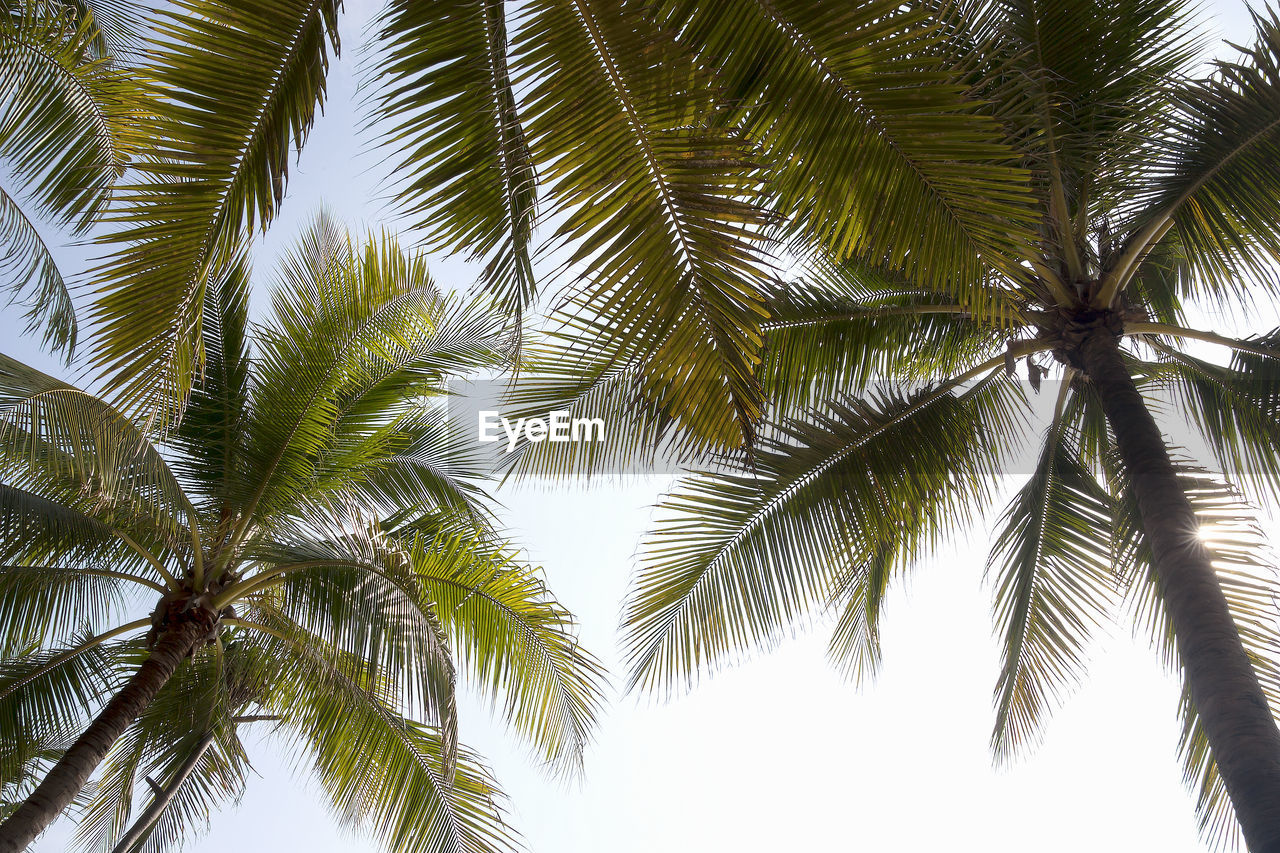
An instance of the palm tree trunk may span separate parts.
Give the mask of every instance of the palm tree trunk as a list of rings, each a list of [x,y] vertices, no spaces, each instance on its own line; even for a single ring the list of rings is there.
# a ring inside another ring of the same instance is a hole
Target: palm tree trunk
[[[1242,644],[1207,550],[1198,535],[1198,520],[1176,476],[1164,439],[1122,360],[1116,335],[1099,325],[1082,341],[1079,357],[1100,398],[1134,494],[1166,610],[1171,621],[1186,681],[1247,843],[1252,853],[1280,853],[1280,732]]]
[[[153,700],[207,628],[196,620],[183,620],[172,625],[161,634],[148,657],[120,691],[108,702],[89,727],[63,755],[33,792],[0,827],[0,853],[17,853],[26,849],[45,828],[57,818],[83,787],[121,734]]]
[[[142,839],[172,801],[201,758],[212,744],[215,737],[215,732],[209,732],[199,742],[164,789],[158,792],[151,803],[113,848],[111,853],[129,853]]]

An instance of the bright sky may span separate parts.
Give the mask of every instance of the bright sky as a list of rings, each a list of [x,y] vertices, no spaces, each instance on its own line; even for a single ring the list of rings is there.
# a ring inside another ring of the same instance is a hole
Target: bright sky
[[[877,683],[857,689],[843,683],[824,662],[825,632],[819,629],[704,682],[689,695],[659,706],[620,696],[607,715],[579,783],[550,782],[482,706],[471,700],[462,706],[462,738],[488,758],[512,800],[511,819],[535,853],[638,853],[642,851],[763,853],[778,850],[918,851],[975,847],[994,853],[1154,850],[1176,853],[1199,851],[1191,799],[1182,786],[1175,753],[1177,685],[1146,647],[1121,626],[1096,651],[1089,681],[1052,721],[1041,749],[1010,767],[994,769],[987,748],[998,656],[991,626],[989,591],[982,585],[986,532],[978,530],[971,539],[920,564],[907,587],[893,591],[885,624],[883,673]],[[512,534],[546,570],[551,588],[581,620],[583,642],[617,667],[615,626],[636,549],[666,479],[632,480],[622,484],[508,490],[501,494]],[[260,281],[278,250],[321,203],[355,226],[388,222],[374,194],[377,157],[362,155],[351,105],[359,30],[374,4],[365,0],[347,0],[344,57],[329,80],[331,103],[293,176],[283,214],[257,254]],[[212,832],[187,849],[196,853],[229,850],[375,851],[376,847],[339,829],[325,811],[322,795],[286,756],[261,743],[252,746],[256,771],[240,804],[214,816]],[[1246,42],[1250,28],[1240,0],[1208,3],[1221,33]],[[7,353],[49,366],[28,341],[13,342],[11,317],[0,323]],[[63,820],[34,847],[42,853],[64,850],[71,829]],[[437,266],[445,286],[465,286],[459,265]]]

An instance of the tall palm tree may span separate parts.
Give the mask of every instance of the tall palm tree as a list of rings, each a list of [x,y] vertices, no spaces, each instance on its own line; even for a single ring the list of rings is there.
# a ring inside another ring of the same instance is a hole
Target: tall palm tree
[[[4,531],[0,573],[1,731],[5,782],[23,784],[36,762],[58,756],[44,777],[0,825],[0,850],[21,851],[68,805],[119,741],[102,790],[110,813],[94,824],[120,833],[139,766],[171,757],[182,733],[195,737],[190,708],[210,714],[232,647],[250,666],[249,694],[313,754],[318,777],[344,818],[367,827],[396,850],[505,849],[512,837],[491,806],[492,783],[470,754],[458,752],[454,703],[455,670],[464,667],[505,706],[508,720],[553,765],[572,767],[591,730],[599,701],[600,667],[575,644],[571,619],[495,534],[468,459],[434,407],[451,376],[504,362],[508,338],[501,319],[479,303],[440,294],[419,258],[405,255],[388,236],[358,247],[323,219],[283,261],[268,323],[249,328],[248,267],[241,259],[216,275],[200,319],[208,366],[179,427],[157,443],[132,419],[100,399],[6,357],[0,357],[0,511]],[[225,727],[240,702],[227,698],[217,710],[223,748],[207,772],[233,778],[244,763],[227,747]]]
[[[1232,808],[1251,850],[1280,851],[1280,736],[1272,710],[1279,698],[1277,613],[1255,549],[1229,543],[1235,564],[1216,566],[1196,511],[1245,513],[1233,483],[1266,502],[1280,486],[1280,346],[1273,335],[1243,340],[1194,327],[1187,310],[1197,304],[1274,313],[1280,245],[1280,20],[1258,16],[1256,43],[1199,79],[1200,47],[1185,3],[1004,0],[896,9],[729,0],[661,5],[658,20],[706,61],[727,98],[725,120],[755,142],[785,263],[805,269],[800,280],[765,288],[757,380],[772,408],[755,445],[684,481],[666,501],[623,619],[635,686],[676,684],[772,637],[802,615],[833,605],[841,612],[832,651],[856,673],[875,661],[879,605],[892,576],[989,501],[997,477],[1015,468],[1029,399],[1004,375],[1017,369],[1036,387],[1054,371],[1056,405],[1030,480],[1007,512],[993,552],[997,620],[1006,639],[993,746],[1000,757],[1033,738],[1046,711],[1079,671],[1089,630],[1127,593],[1181,666],[1187,688],[1183,751],[1206,831],[1230,829]],[[676,413],[652,402],[645,338],[603,316],[580,312],[541,355],[518,397],[522,406],[611,418],[615,447],[530,445],[519,463],[527,471],[596,470],[638,453],[701,453],[707,445],[682,436]],[[1152,410],[1169,388],[1228,479],[1208,481],[1172,448]],[[912,108],[911,97],[938,78],[967,92],[974,109],[968,125]],[[914,39],[913,61],[885,67],[846,33],[860,20],[887,41]],[[922,170],[891,131],[914,125],[916,146],[960,146],[952,161]],[[692,372],[667,375],[678,393],[714,408],[717,393]],[[987,180],[988,204],[951,206],[949,200]],[[1202,358],[1192,344],[1223,347],[1231,362]],[[911,380],[914,385],[871,388],[873,376]],[[884,110],[884,133],[855,133]]]
[[[4,161],[9,187],[0,187],[0,288],[9,291],[9,302],[25,306],[29,332],[42,329],[45,343],[70,355],[78,338],[76,316],[67,282],[36,222],[42,221],[82,235],[106,206],[112,186],[139,149],[138,118],[145,105],[144,93],[122,58],[133,39],[126,2],[67,3],[56,0],[0,3],[0,161]]]

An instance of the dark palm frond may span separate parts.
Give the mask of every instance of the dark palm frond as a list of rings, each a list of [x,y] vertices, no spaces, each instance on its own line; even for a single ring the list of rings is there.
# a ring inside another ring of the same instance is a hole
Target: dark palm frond
[[[1187,495],[1202,523],[1200,534],[1210,552],[1231,615],[1274,714],[1280,707],[1280,673],[1276,662],[1280,653],[1280,614],[1273,594],[1277,573],[1268,539],[1256,519],[1255,512],[1234,489],[1202,469],[1184,463],[1178,470]],[[1116,503],[1116,535],[1133,613],[1169,666],[1178,667],[1177,645],[1165,611],[1158,580],[1152,570],[1150,552],[1143,538],[1135,500],[1118,479],[1112,488],[1120,496]],[[1198,823],[1205,840],[1217,849],[1238,848],[1241,835],[1232,805],[1186,687],[1179,708],[1184,723],[1180,749],[1186,783],[1195,795]]]
[[[1186,417],[1197,430],[1229,481],[1249,487],[1264,500],[1280,487],[1280,361],[1249,355],[1237,355],[1232,366],[1217,365],[1157,343],[1163,361],[1156,372],[1157,380],[1170,387]]]
[[[243,255],[213,282],[205,301],[202,329],[206,368],[200,380],[194,387],[181,424],[168,438],[175,460],[175,469],[190,482],[202,484],[203,497],[226,506],[233,506],[235,498],[244,494],[249,476],[242,456],[251,396],[248,314],[250,269]]]
[[[1002,638],[1002,669],[995,693],[997,717],[991,742],[997,760],[1005,760],[1038,741],[1043,721],[1063,695],[1080,680],[1088,640],[1113,612],[1120,599],[1109,535],[1102,533],[1112,528],[1111,495],[1105,485],[1099,483],[1083,459],[1074,426],[1061,419],[1049,428],[1041,454],[1031,477],[1006,510],[989,561],[988,573],[994,570],[995,616]]]
[[[82,19],[90,19],[98,31],[95,47],[98,57],[108,57],[118,65],[132,65],[138,60],[147,14],[147,9],[136,0],[62,0],[74,9]]]
[[[1239,60],[1218,62],[1214,77],[1185,83],[1172,93],[1175,108],[1165,112],[1166,127],[1154,151],[1147,154],[1158,166],[1130,230],[1131,235],[1105,281],[1101,298],[1109,298],[1124,287],[1148,250],[1173,229],[1188,263],[1195,273],[1199,292],[1207,298],[1248,303],[1253,297],[1249,284],[1259,284],[1272,294],[1280,287],[1273,264],[1280,255],[1280,229],[1272,211],[1274,198],[1280,193],[1280,179],[1273,166],[1280,153],[1280,52],[1280,17],[1256,14],[1257,41]]]
[[[508,62],[508,38],[504,4],[495,0],[467,0],[425,3],[395,0],[383,10],[372,69],[381,85],[376,102],[377,118],[390,126],[383,143],[398,148],[398,172],[408,176],[399,182],[397,197],[435,245],[485,262],[484,283],[496,296],[500,307],[519,317],[537,295],[529,253],[536,208],[536,175],[518,115]]]
[[[753,368],[760,351],[759,323],[764,319],[760,290],[764,279],[762,181],[750,144],[735,131],[716,124],[715,85],[684,50],[635,7],[607,8],[589,0],[541,0],[528,6],[528,16],[515,40],[515,54],[529,77],[525,111],[530,147],[545,179],[549,201],[561,222],[551,243],[570,245],[566,269],[582,275],[569,304],[587,315],[607,319],[616,334],[649,350],[643,369],[647,394],[689,431],[729,447],[749,438],[762,406]]]
[[[806,419],[783,422],[741,469],[699,475],[684,482],[662,505],[668,514],[651,538],[623,618],[632,686],[661,687],[689,680],[753,646],[771,642],[815,605],[827,603],[864,561],[892,559],[906,563],[939,534],[939,524],[961,524],[973,502],[985,499],[1004,453],[1015,441],[1022,397],[1015,384],[992,376],[957,397],[946,385],[907,396],[888,390],[865,399],[847,398]]]
[[[266,4],[250,0],[181,0],[158,15],[147,44],[140,74],[154,81],[159,97],[142,131],[157,144],[138,165],[139,181],[119,189],[120,202],[107,217],[114,227],[102,238],[113,252],[96,271],[99,296],[91,312],[95,323],[93,365],[107,373],[109,390],[140,410],[156,413],[164,423],[173,421],[206,363],[201,334],[202,304],[211,283],[233,264],[251,228],[268,225],[283,199],[291,148],[301,146],[323,101],[329,54],[338,50],[337,0],[295,0]],[[164,318],[162,327],[136,321],[139,316]]]

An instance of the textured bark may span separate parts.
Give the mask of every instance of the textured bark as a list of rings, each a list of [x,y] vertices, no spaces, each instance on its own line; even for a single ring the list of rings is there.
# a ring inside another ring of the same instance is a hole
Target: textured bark
[[[1116,334],[1099,325],[1085,338],[1079,351],[1080,361],[1099,395],[1137,502],[1157,581],[1176,636],[1178,651],[1189,689],[1250,850],[1254,853],[1280,853],[1280,733],[1240,638],[1207,550],[1198,535],[1199,522],[1179,482],[1163,437],[1122,361]]]
[[[215,734],[211,732],[203,737],[194,750],[187,758],[169,783],[154,798],[152,802],[119,840],[111,853],[129,853],[145,836],[174,798],[214,740]]]
[[[199,639],[207,633],[209,627],[196,620],[185,620],[172,625],[161,634],[148,657],[126,684],[106,705],[88,728],[63,755],[33,792],[0,827],[0,853],[16,853],[26,849],[45,828],[56,819],[84,786],[121,734],[152,701]]]

